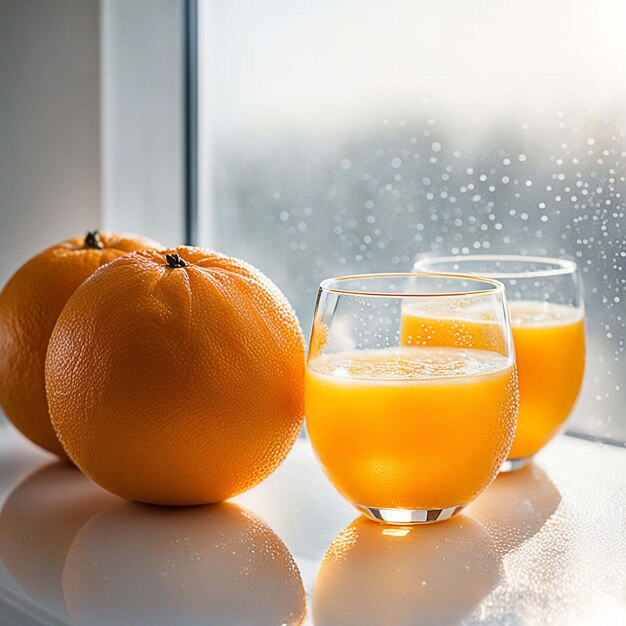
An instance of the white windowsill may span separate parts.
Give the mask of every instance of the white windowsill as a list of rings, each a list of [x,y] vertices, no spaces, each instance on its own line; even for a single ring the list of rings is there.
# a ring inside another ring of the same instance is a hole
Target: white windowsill
[[[333,589],[313,597],[313,587],[322,556],[335,537],[358,515],[332,488],[317,465],[307,441],[299,440],[285,463],[269,480],[233,501],[265,521],[284,542],[298,565],[307,595],[307,624],[338,600],[344,608],[343,623],[367,624],[372,606],[385,606],[385,614],[394,620],[403,615],[409,624],[420,623],[420,610],[433,608],[443,624],[454,616],[464,615],[464,624],[555,624],[559,625],[622,624],[626,615],[623,574],[626,569],[626,553],[622,532],[626,502],[626,450],[561,436],[538,456],[535,472],[500,478],[466,512],[473,522],[459,517],[449,533],[433,532],[430,527],[411,530],[412,536],[391,539],[406,542],[404,555],[391,572],[375,540],[360,545],[357,537],[354,551],[347,551]],[[69,573],[62,565],[46,563],[45,558],[59,559],[59,549],[76,537],[64,537],[62,545],[55,530],[72,525],[72,506],[65,525],[57,510],[51,518],[51,535],[21,563],[22,572],[15,571],[15,559],[6,559],[0,570],[0,615],[10,615],[16,624],[67,624],[63,593]],[[50,456],[35,449],[7,427],[0,429],[0,502],[21,489],[21,501],[25,538],[31,542],[28,517],[51,514],[39,492],[22,477],[53,460]],[[185,624],[203,604],[195,595],[203,585],[181,591],[181,605],[173,607],[167,595],[167,613],[152,600],[141,606],[141,597],[151,597],[145,586],[152,575],[150,556],[140,557],[124,564],[126,551],[133,552],[123,528],[118,526],[115,554],[121,573],[133,569],[131,596],[142,610],[142,623],[158,624],[175,610]],[[227,560],[212,561],[211,551],[203,542],[203,525],[191,536],[183,523],[181,540],[198,549],[200,562],[174,562],[173,568],[191,567],[196,574],[220,568],[225,580],[238,581],[245,596],[246,584],[263,584],[263,580],[250,581]],[[352,587],[350,575],[377,562],[381,565],[380,578],[361,578],[357,589]],[[99,490],[86,481],[77,486],[72,487],[77,504],[97,495]],[[273,623],[272,607],[280,606],[281,598],[276,596],[256,617],[260,623]],[[171,528],[154,547],[166,554],[178,529]],[[93,598],[85,597],[87,615],[98,616],[96,589]],[[0,515],[0,547],[2,551],[2,517],[16,514],[11,504]],[[67,494],[63,480],[46,488]],[[417,571],[422,579],[397,587],[393,580],[410,581]],[[186,579],[170,572],[172,588]],[[104,559],[106,555],[81,555],[86,559]],[[124,617],[123,597],[116,616]],[[267,586],[280,596],[281,585]],[[430,590],[425,596],[421,584]],[[111,507],[120,504],[111,498]],[[73,535],[86,528],[86,522]],[[214,606],[216,614],[224,607]]]

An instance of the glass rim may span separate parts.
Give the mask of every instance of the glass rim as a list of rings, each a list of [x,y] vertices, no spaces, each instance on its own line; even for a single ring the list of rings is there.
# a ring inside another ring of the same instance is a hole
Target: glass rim
[[[391,273],[375,273],[348,275],[328,278],[321,281],[319,289],[324,292],[351,296],[385,298],[401,298],[442,297],[491,296],[497,294],[504,294],[505,288],[504,284],[497,280],[488,277],[434,272],[393,272]],[[403,278],[417,277],[430,278],[443,278],[455,280],[468,280],[489,285],[491,287],[483,290],[471,290],[453,291],[442,293],[430,292],[406,293],[375,291],[368,291],[338,288],[334,285],[343,281],[376,278],[395,278]]]
[[[424,271],[428,271],[427,267],[423,268],[418,267],[423,263],[428,267],[428,264],[457,262],[462,265],[465,261],[516,261],[522,263],[532,263],[540,265],[553,266],[549,268],[517,272],[497,271],[485,272],[481,271],[473,276],[478,276],[493,279],[536,278],[573,274],[577,272],[577,265],[575,261],[567,259],[561,259],[554,257],[496,254],[482,254],[478,255],[458,255],[427,257],[416,260],[413,267]]]

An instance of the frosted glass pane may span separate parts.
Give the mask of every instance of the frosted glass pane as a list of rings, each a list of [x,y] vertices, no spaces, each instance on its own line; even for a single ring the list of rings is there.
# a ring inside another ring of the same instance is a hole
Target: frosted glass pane
[[[502,252],[571,257],[580,264],[586,290],[589,348],[587,372],[583,393],[570,426],[600,436],[626,439],[624,342],[626,338],[624,297],[626,253],[624,199],[626,192],[626,37],[626,4],[618,0],[526,2],[503,0],[386,0],[291,2],[284,0],[205,1],[201,6],[201,121],[203,242],[253,262],[276,281],[293,303],[308,335],[317,286],[322,278],[346,273],[411,269],[416,254]]]

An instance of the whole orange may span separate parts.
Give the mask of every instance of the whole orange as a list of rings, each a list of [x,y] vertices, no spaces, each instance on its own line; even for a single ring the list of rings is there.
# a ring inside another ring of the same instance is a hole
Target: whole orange
[[[296,440],[303,421],[304,351],[302,335],[296,315],[277,287],[256,269],[241,261],[201,248],[183,247],[164,251],[148,250],[127,255],[99,270],[76,291],[61,314],[50,340],[46,365],[47,394],[53,424],[71,460],[94,481],[111,492],[128,499],[166,505],[187,505],[222,501],[259,483],[279,466]]]
[[[101,233],[93,230],[84,237],[71,239],[51,247],[32,258],[16,271],[0,294],[0,404],[9,420],[29,439],[43,448],[62,457],[66,456],[50,422],[45,389],[44,366],[49,337],[60,313],[67,301],[77,288],[99,267],[124,254],[143,248],[161,246],[152,240],[134,235]]]

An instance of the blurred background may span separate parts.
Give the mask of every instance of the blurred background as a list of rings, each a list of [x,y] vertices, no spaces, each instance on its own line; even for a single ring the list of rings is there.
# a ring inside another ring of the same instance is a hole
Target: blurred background
[[[587,436],[623,442],[626,438],[625,286],[626,232],[624,213],[626,186],[626,4],[619,0],[564,0],[515,2],[511,0],[315,0],[0,0],[0,285],[26,258],[50,244],[93,227],[140,232],[171,245],[185,240],[245,258],[271,277],[293,303],[308,336],[317,287],[323,277],[358,272],[410,270],[417,255],[503,252],[568,257],[580,264],[586,292],[589,349],[585,386],[569,428]]]

